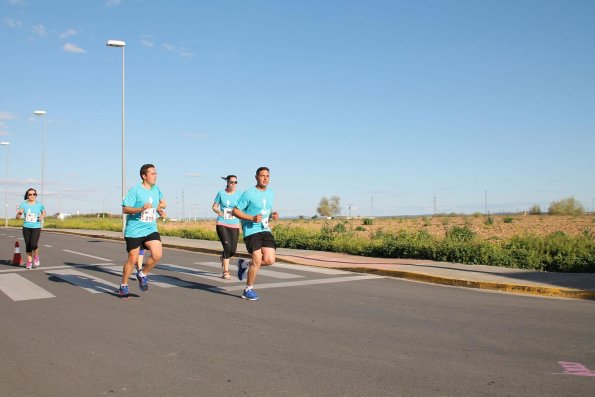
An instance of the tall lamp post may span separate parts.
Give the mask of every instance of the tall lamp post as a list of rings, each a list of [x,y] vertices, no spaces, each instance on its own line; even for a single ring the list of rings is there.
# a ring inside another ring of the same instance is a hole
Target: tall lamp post
[[[43,117],[43,121],[42,144],[42,158],[41,181],[41,194],[40,199],[41,203],[44,203],[43,198],[44,200],[44,179],[45,157],[45,133],[46,117]],[[36,110],[35,112],[34,110],[34,115],[39,116],[45,116],[47,112],[43,110]]]
[[[8,177],[9,171],[8,173],[9,165],[9,147],[10,143],[8,142],[0,142],[0,145],[5,146],[6,146],[7,151],[6,156],[6,161],[5,182],[5,227],[8,227]]]
[[[124,41],[114,40],[107,40],[107,46],[112,47],[122,48],[122,134],[121,141],[122,151],[121,155],[122,159],[121,169],[122,173],[121,177],[122,191],[122,200],[124,199],[126,191],[125,190],[126,185],[125,182],[125,83],[125,67],[124,69],[125,61],[125,47],[126,43]],[[125,233],[126,218],[126,214],[122,213],[122,233]]]

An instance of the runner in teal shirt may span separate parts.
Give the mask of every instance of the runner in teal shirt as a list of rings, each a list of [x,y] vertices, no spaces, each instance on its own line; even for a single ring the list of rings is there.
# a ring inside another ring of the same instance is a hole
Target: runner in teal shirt
[[[219,191],[216,196],[212,207],[213,211],[218,215],[216,222],[216,231],[222,245],[223,251],[220,257],[222,269],[222,273],[221,278],[228,280],[231,279],[229,271],[229,263],[230,259],[236,253],[239,236],[239,219],[234,216],[232,212],[242,194],[241,192],[236,190],[238,181],[236,175],[230,175],[221,178],[226,180],[226,189]]]
[[[46,213],[44,205],[36,201],[37,193],[35,189],[31,188],[26,191],[24,198],[25,200],[21,205],[17,207],[17,219],[24,215],[24,220],[22,232],[26,247],[27,259],[26,269],[29,269],[40,266],[39,251],[38,245],[41,233],[42,223],[46,215]]]
[[[268,188],[270,173],[268,167],[261,167],[257,169],[255,177],[257,182],[256,186],[245,191],[233,211],[233,215],[241,219],[242,226],[246,248],[251,255],[251,260],[239,259],[237,264],[238,268],[238,278],[242,281],[247,270],[247,278],[246,287],[241,298],[255,301],[260,299],[253,289],[257,273],[260,267],[274,264],[276,244],[270,228],[269,221],[278,219],[278,213],[273,211],[274,193]]]
[[[160,190],[156,185],[157,175],[154,165],[146,164],[141,167],[140,172],[142,182],[132,187],[122,202],[123,213],[129,216],[124,233],[128,255],[128,259],[123,267],[122,283],[118,292],[122,296],[129,295],[128,280],[132,271],[138,260],[139,252],[141,247],[151,251],[151,255],[141,269],[137,270],[137,278],[141,291],[148,291],[148,274],[161,258],[162,254],[162,246],[157,227],[157,216],[166,217],[165,211],[166,203]]]

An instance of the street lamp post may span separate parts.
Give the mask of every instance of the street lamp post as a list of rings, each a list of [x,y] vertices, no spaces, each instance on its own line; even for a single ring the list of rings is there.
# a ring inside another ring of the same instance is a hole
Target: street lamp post
[[[44,179],[45,157],[45,133],[46,117],[43,117],[43,121],[42,144],[42,159],[41,176],[41,190],[40,203],[44,203],[43,199],[44,197]],[[39,116],[45,116],[47,112],[43,110],[36,110],[35,112],[34,110],[34,115]]]
[[[121,162],[122,162],[121,167],[122,200],[124,199],[126,191],[125,190],[126,185],[125,182],[125,72],[124,74],[125,68],[124,69],[125,61],[125,51],[124,51],[126,43],[124,41],[114,40],[108,40],[106,45],[110,47],[117,47],[122,48],[122,126],[121,147],[122,145]],[[126,214],[122,213],[122,233],[125,233],[126,218]]]
[[[5,227],[8,227],[8,179],[9,171],[8,173],[9,163],[9,147],[10,143],[8,142],[0,142],[0,145],[5,146],[6,146],[7,151],[6,156],[6,161],[5,182]]]

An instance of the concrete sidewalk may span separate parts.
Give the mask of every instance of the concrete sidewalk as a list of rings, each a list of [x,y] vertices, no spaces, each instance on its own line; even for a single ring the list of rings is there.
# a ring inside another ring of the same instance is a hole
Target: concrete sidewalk
[[[595,273],[550,273],[528,270],[479,265],[471,265],[423,260],[392,258],[394,259],[364,257],[339,253],[279,248],[277,254],[277,261],[307,266],[313,266],[376,274],[438,284],[516,293],[569,298],[595,300]],[[161,236],[164,247],[181,249],[213,254],[221,254],[221,244],[217,241],[198,240],[175,237]],[[66,233],[106,239],[123,240],[121,233],[97,230],[61,229],[44,229],[44,232]],[[245,245],[239,243],[237,256],[248,257]]]

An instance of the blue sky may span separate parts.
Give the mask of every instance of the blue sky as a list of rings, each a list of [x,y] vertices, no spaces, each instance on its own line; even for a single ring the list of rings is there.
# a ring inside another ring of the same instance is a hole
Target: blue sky
[[[28,187],[41,185],[42,122],[32,111],[46,110],[45,204],[49,213],[119,212],[121,189],[121,49],[106,47],[107,39],[125,40],[126,126],[126,177],[128,187],[139,181],[138,170],[143,163],[155,163],[159,174],[158,184],[169,201],[168,215],[211,217],[210,206],[217,191],[225,186],[220,176],[237,174],[240,190],[254,185],[254,171],[262,164],[271,168],[271,186],[276,192],[276,208],[282,216],[314,215],[321,197],[340,196],[344,215],[362,216],[401,215],[485,211],[486,200],[489,212],[525,210],[537,203],[545,210],[552,201],[573,196],[591,211],[595,194],[595,23],[595,2],[588,0],[485,1],[275,0],[197,1],[101,0],[78,1],[0,0],[0,139],[11,144],[0,148],[0,187],[5,187],[6,157],[9,153],[8,184],[10,214]]]

